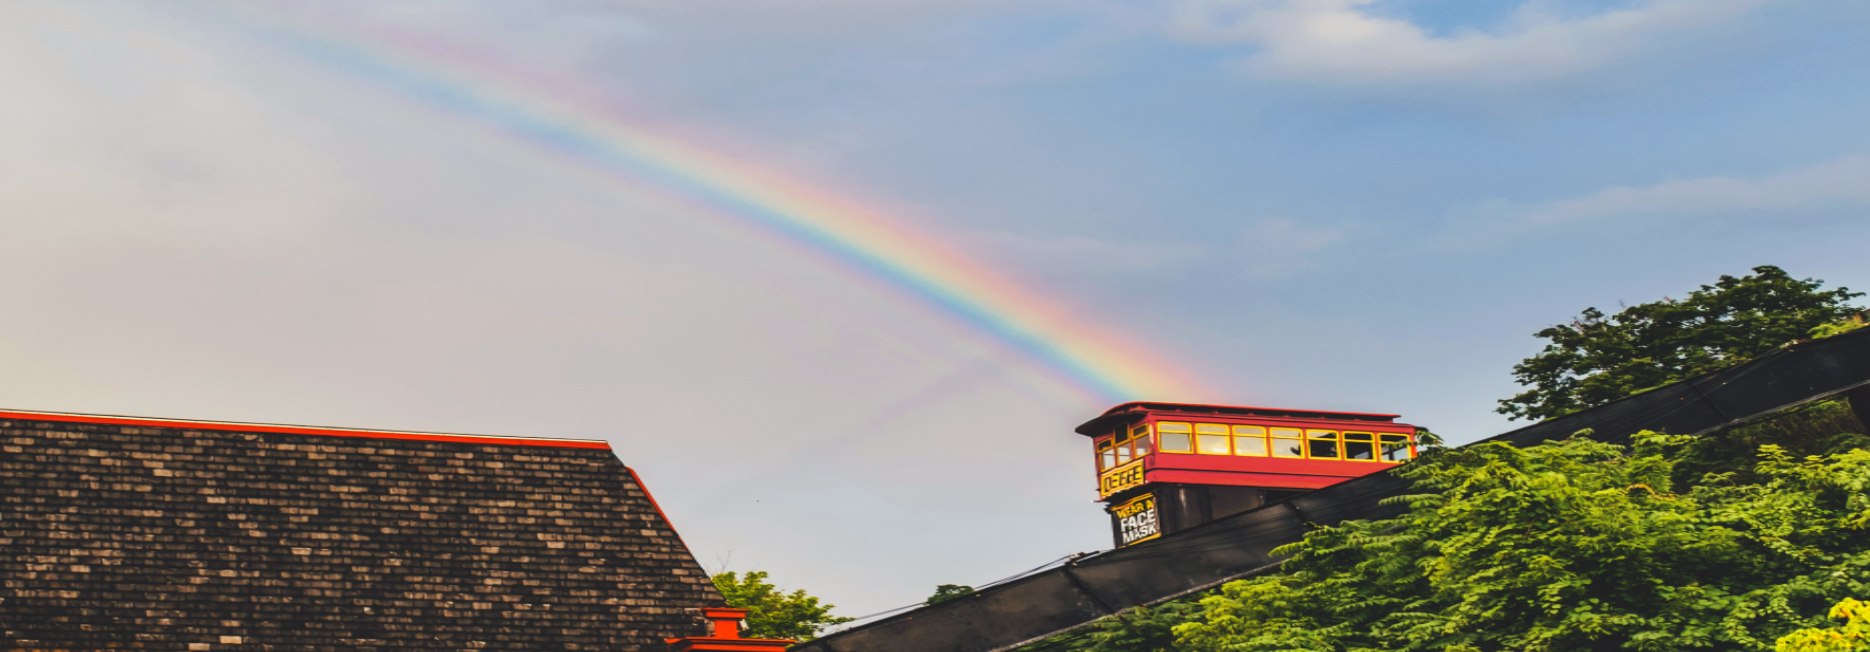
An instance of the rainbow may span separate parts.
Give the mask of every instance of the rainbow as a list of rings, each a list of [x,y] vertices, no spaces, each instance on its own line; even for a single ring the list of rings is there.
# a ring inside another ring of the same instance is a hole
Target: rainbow
[[[434,109],[473,119],[531,144],[661,190],[735,220],[739,224],[804,247],[856,273],[892,286],[956,319],[990,343],[1015,351],[1026,364],[1094,402],[1111,403],[1130,400],[1190,400],[1207,397],[1187,372],[1093,326],[1088,319],[1034,294],[874,207],[850,197],[675,138],[617,114],[600,102],[580,97],[576,90],[545,88],[501,71],[498,65],[457,48],[291,12],[279,5],[240,3],[243,17],[261,20],[269,43],[286,46],[319,62],[390,87]]]

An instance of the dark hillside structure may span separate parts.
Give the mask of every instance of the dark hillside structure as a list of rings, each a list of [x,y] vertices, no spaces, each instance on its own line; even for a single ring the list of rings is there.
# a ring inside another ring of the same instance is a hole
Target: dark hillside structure
[[[1386,499],[1416,491],[1385,469],[1359,477],[1226,516],[1177,532],[1100,553],[1074,556],[1063,564],[986,586],[968,596],[904,611],[793,646],[792,652],[996,652],[1031,645],[1140,605],[1152,605],[1219,587],[1225,582],[1277,569],[1281,560],[1273,551],[1300,538],[1313,527],[1357,519],[1392,518],[1404,508]],[[1641,429],[1693,436],[1749,423],[1829,397],[1848,397],[1861,415],[1870,401],[1870,328],[1825,338],[1790,344],[1731,368],[1714,371],[1485,439],[1521,447],[1569,437],[1588,429],[1595,440],[1624,445]],[[1035,645],[1028,650],[1072,650],[1086,647],[1081,640]]]
[[[0,650],[606,650],[668,650],[667,639],[704,635],[703,609],[725,607],[721,597],[636,477],[601,441],[474,436],[0,411]]]

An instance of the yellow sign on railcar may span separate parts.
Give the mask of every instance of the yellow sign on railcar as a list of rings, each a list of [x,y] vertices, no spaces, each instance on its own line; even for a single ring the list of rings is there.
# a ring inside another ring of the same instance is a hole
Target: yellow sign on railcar
[[[1155,498],[1152,494],[1144,494],[1110,509],[1117,520],[1119,546],[1125,546],[1153,539],[1162,535]]]
[[[1099,485],[1100,495],[1106,497],[1143,484],[1145,480],[1143,461],[1139,459],[1113,469],[1100,477]]]

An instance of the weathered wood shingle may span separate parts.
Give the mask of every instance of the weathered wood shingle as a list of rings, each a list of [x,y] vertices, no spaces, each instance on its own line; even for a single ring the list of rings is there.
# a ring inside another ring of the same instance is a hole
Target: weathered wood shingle
[[[696,608],[722,605],[721,597],[635,478],[608,449],[510,445],[13,419],[0,421],[0,629],[7,650],[348,650],[395,649],[662,650],[666,638],[697,634]]]

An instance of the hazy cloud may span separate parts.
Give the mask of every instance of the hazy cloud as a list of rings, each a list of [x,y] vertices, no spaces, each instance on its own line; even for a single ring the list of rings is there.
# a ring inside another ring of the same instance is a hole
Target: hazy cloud
[[[1250,276],[1263,278],[1280,276],[1305,266],[1308,255],[1335,244],[1347,235],[1346,228],[1310,228],[1287,219],[1266,219],[1254,223],[1240,235],[1241,249],[1245,256],[1246,267]]]
[[[1668,182],[1646,187],[1610,187],[1586,197],[1550,203],[1533,209],[1526,220],[1534,224],[1549,224],[1616,217],[1748,212],[1800,212],[1854,205],[1870,204],[1870,158],[1854,156],[1831,163],[1756,179],[1713,177]]]
[[[1204,258],[1209,249],[1199,244],[1180,242],[1147,242],[1103,239],[1079,235],[1039,236],[1001,232],[976,232],[966,238],[970,244],[1009,264],[1049,271],[1087,274],[1132,273],[1182,265]]]
[[[1544,236],[1562,233],[1648,230],[1690,221],[1704,225],[1724,224],[1733,227],[1777,227],[1835,221],[1841,213],[1870,209],[1870,157],[1851,156],[1828,163],[1755,178],[1716,176],[1662,182],[1647,186],[1612,186],[1581,197],[1536,203],[1520,203],[1497,200],[1466,208],[1456,226],[1439,239],[1442,244],[1459,250],[1497,249],[1534,235]]]
[[[1256,46],[1257,51],[1237,62],[1249,74],[1262,77],[1334,84],[1383,84],[1466,82],[1500,83],[1552,78],[1601,67],[1636,51],[1655,35],[1720,23],[1777,0],[1654,0],[1632,8],[1610,10],[1584,17],[1561,17],[1534,1],[1521,5],[1505,28],[1493,31],[1467,30],[1443,37],[1407,20],[1379,15],[1372,11],[1378,0],[1183,0],[1173,14],[1172,31],[1182,38],[1199,43]]]
[[[1031,562],[1106,543],[1106,516],[1089,503],[1084,439],[1068,429],[1094,408],[928,306],[744,228],[410,103],[241,44],[244,34],[228,34],[139,5],[0,2],[0,77],[9,93],[0,106],[0,290],[8,299],[0,330],[0,405],[12,408],[612,439],[620,456],[641,472],[702,559],[737,550],[736,563],[800,583],[855,613],[918,599],[939,582],[977,583]],[[981,537],[980,531],[1023,532],[1016,543]]]

